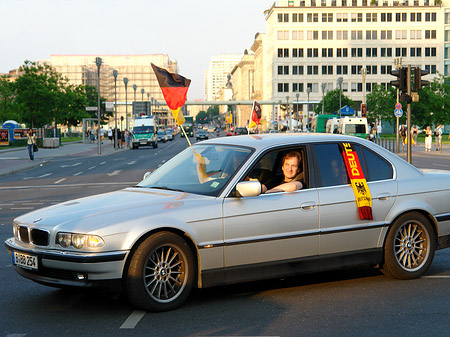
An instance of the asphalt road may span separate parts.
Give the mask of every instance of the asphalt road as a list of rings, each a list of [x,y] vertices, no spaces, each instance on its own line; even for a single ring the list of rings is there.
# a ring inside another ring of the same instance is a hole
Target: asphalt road
[[[4,248],[0,256],[0,336],[12,337],[25,336],[228,336],[390,336],[398,335],[417,336],[447,336],[450,330],[450,249],[438,251],[427,276],[412,281],[401,281],[389,278],[372,268],[359,268],[222,287],[196,290],[182,307],[174,311],[155,314],[135,310],[124,298],[104,293],[63,291],[39,285],[16,275],[9,256]],[[174,141],[159,145],[158,149],[146,148],[120,152],[107,157],[71,157],[57,159],[41,167],[0,178],[0,238],[2,242],[12,235],[12,219],[24,212],[79,197],[116,190],[134,184],[140,180],[145,172],[156,168],[187,146],[186,140],[178,138]],[[450,162],[448,157],[427,157],[418,155],[413,157],[413,164],[422,168],[442,168]]]

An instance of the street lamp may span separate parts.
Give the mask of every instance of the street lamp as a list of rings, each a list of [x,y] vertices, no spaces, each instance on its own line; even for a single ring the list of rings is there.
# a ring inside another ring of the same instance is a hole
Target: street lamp
[[[341,110],[342,100],[341,102],[342,96],[342,86],[343,78],[341,77],[338,78],[339,92],[339,108],[340,106],[339,111],[339,116],[341,119]]]
[[[311,87],[309,85],[307,88],[307,122],[308,130],[310,130],[309,113],[309,99],[311,91]]]
[[[360,73],[362,74],[363,82],[363,90],[362,107],[362,112],[364,108],[365,110],[366,102],[366,86],[365,82],[366,80],[367,68],[366,67],[362,67]],[[364,117],[363,115],[362,117]]]
[[[153,112],[152,110],[154,102],[154,98],[152,97],[151,96],[150,105],[150,115],[153,116]]]
[[[97,133],[98,147],[98,153],[100,156],[101,152],[101,140],[100,127],[101,119],[100,100],[100,70],[102,63],[102,58],[98,57],[96,57],[97,75],[97,81],[98,101],[97,109],[98,123]]]
[[[322,83],[321,87],[322,87],[323,100],[322,101],[322,114],[324,114],[324,95],[326,88],[326,83]]]
[[[146,107],[146,113],[149,117],[150,115],[149,107],[150,105],[150,93],[147,93],[147,97],[148,105]]]
[[[126,100],[126,127],[127,131],[129,127],[128,124],[128,112],[127,95],[127,91],[128,79],[126,76],[123,80],[125,86]]]
[[[137,85],[135,84],[133,84],[134,95],[133,110],[133,117],[136,117],[134,116],[136,112],[136,110],[135,112],[136,108],[136,95]]]
[[[117,151],[118,146],[117,148],[117,88],[116,84],[117,80],[118,72],[117,70],[113,70],[114,81],[115,97],[114,111],[115,115],[115,123],[114,142],[114,147]]]
[[[286,96],[287,106],[286,104],[287,110],[288,115],[289,113],[289,130],[292,131],[292,125],[291,112],[289,108],[289,96]]]
[[[145,92],[144,88],[141,89],[141,94],[142,98],[141,99],[143,103],[144,99],[143,96]]]
[[[297,130],[298,132],[299,122],[299,114],[300,116],[299,111],[299,93],[296,93],[296,99],[297,115]]]

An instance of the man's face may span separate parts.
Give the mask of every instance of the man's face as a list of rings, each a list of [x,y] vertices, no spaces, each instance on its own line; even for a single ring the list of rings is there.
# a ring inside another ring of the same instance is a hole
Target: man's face
[[[282,170],[284,174],[286,180],[290,180],[296,177],[299,172],[299,162],[297,157],[289,157],[287,158],[286,158],[282,167]]]

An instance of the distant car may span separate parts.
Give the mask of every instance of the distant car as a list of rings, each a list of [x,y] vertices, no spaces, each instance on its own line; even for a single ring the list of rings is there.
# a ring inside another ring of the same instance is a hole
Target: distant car
[[[215,130],[214,126],[208,126],[207,131],[209,133],[213,133]]]
[[[4,242],[16,271],[22,276],[42,284],[57,287],[83,287],[87,288],[111,286],[122,289],[135,307],[151,311],[165,311],[177,308],[187,299],[193,287],[201,288],[357,266],[379,266],[385,274],[400,279],[413,279],[424,275],[432,263],[435,250],[450,247],[450,172],[441,170],[420,170],[375,143],[357,137],[329,134],[297,134],[293,133],[214,138],[189,147],[165,163],[136,185],[117,191],[68,201],[30,212],[14,219],[12,226],[13,236]],[[301,189],[289,192],[262,193],[263,186],[275,186],[284,179],[285,155],[291,153],[301,158],[295,179],[301,181]],[[26,292],[30,302],[46,300],[43,293]],[[443,258],[434,273],[450,268],[450,261]],[[27,288],[14,279],[6,286]],[[64,296],[57,296],[51,300],[64,302]],[[357,198],[371,205],[358,205]],[[381,281],[378,277],[370,281]]]
[[[234,133],[236,135],[247,135],[248,133],[248,131],[246,127],[236,127]]]
[[[270,130],[269,133],[280,133],[280,130]]]
[[[231,131],[227,131],[226,134],[226,136],[232,136],[232,132]]]
[[[174,139],[174,135],[172,130],[171,129],[167,129],[166,131],[165,129],[165,132],[167,140],[172,141]]]
[[[196,134],[196,137],[197,141],[200,140],[204,140],[208,139],[208,137],[207,130],[205,129],[199,129]]]
[[[157,138],[160,143],[161,140],[164,144],[167,140],[167,136],[164,130],[160,129],[157,132]]]

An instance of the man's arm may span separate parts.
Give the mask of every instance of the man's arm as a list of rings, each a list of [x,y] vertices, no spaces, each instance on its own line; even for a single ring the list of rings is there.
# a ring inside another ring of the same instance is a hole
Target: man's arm
[[[303,188],[303,186],[302,182],[298,181],[291,181],[293,182],[284,183],[262,193],[286,192],[290,192],[298,190]]]

